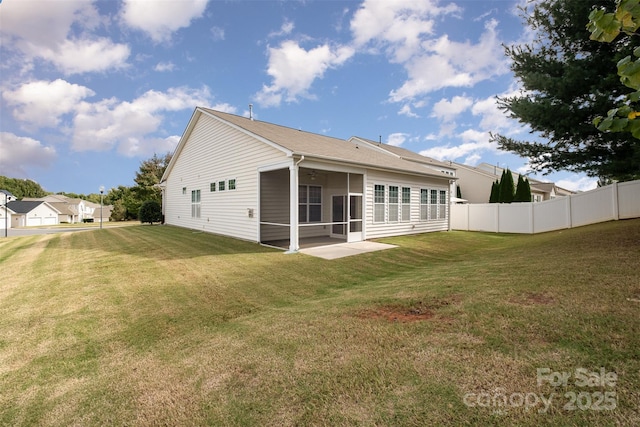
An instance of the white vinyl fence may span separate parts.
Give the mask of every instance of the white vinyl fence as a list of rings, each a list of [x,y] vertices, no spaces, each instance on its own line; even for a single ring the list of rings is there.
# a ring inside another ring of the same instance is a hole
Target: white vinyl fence
[[[586,192],[536,203],[490,204],[451,204],[451,228],[455,230],[500,232],[509,233],[537,233],[586,225],[605,221],[640,217],[640,180],[613,184]]]

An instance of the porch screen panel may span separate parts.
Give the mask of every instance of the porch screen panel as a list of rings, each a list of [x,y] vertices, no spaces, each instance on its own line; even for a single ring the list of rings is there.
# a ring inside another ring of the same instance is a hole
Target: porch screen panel
[[[308,197],[309,209],[309,222],[321,222],[322,218],[322,191],[321,187],[317,186],[309,186],[309,193]]]
[[[302,223],[307,223],[307,214],[308,192],[308,187],[305,185],[299,185],[299,216],[298,220]]]

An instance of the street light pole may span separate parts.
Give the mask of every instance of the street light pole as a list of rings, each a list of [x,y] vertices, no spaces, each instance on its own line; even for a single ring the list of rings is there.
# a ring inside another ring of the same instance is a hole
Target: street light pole
[[[7,205],[8,201],[8,196],[6,192],[4,193],[5,199],[4,210],[6,211],[4,212],[5,218],[5,237],[8,237],[8,209]]]
[[[101,199],[100,208],[100,229],[104,228],[103,227],[103,202],[104,186],[100,186],[99,190],[100,190]]]

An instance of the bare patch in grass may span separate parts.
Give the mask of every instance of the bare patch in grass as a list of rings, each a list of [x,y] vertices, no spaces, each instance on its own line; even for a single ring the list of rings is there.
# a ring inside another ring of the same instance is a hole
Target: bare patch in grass
[[[435,298],[428,301],[423,301],[382,305],[376,308],[364,310],[357,313],[356,317],[363,319],[382,319],[391,322],[407,323],[428,320],[433,318],[438,309],[457,303],[459,298],[454,295],[447,298]]]
[[[541,293],[529,292],[510,299],[509,302],[513,304],[524,305],[528,306],[535,305],[550,305],[555,302],[554,298],[548,295]]]

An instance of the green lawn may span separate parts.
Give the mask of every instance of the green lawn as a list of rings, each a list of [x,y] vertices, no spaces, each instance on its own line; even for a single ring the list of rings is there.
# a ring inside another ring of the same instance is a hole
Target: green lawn
[[[405,425],[411,426],[438,425],[640,425],[640,220],[627,220],[533,236],[454,232],[383,239],[399,248],[329,261],[300,254],[290,255],[251,243],[165,226],[139,226],[50,235],[11,238],[0,240],[0,425],[92,426],[105,425]],[[567,382],[551,385],[545,378],[557,379],[568,373]],[[539,377],[537,371],[546,367],[550,376]]]

